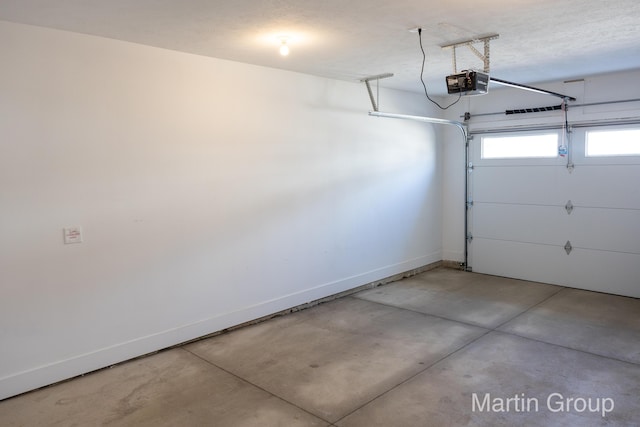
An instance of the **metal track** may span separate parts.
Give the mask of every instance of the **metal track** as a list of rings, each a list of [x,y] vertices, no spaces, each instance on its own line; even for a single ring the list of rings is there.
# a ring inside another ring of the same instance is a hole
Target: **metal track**
[[[465,144],[465,195],[465,220],[464,218],[465,226],[465,240],[464,263],[463,267],[465,271],[470,271],[468,263],[468,208],[469,208],[467,195],[468,191],[468,135],[466,123],[461,122],[437,118],[392,113],[388,113],[376,111],[370,111],[369,116],[379,117],[400,119],[416,121],[428,123],[454,126],[460,130]]]

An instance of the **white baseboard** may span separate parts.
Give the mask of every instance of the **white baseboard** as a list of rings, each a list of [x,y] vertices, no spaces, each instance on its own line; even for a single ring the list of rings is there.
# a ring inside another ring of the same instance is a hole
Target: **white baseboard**
[[[277,297],[257,304],[218,314],[191,324],[181,326],[94,351],[0,378],[0,400],[113,365],[131,359],[148,354],[261,318],[356,288],[440,262],[442,258],[442,252],[436,252],[421,257],[394,264],[290,294]]]

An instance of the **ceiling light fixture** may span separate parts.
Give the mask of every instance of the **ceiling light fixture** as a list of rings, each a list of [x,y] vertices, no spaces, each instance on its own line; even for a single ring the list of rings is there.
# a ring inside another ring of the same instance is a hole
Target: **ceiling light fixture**
[[[280,55],[284,56],[288,56],[290,52],[290,51],[289,47],[287,43],[289,38],[284,36],[280,38],[281,44],[279,49]]]

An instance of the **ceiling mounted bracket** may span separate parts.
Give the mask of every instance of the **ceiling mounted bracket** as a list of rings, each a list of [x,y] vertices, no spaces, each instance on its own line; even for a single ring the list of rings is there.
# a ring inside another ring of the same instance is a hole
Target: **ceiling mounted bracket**
[[[391,73],[386,73],[378,75],[371,76],[361,79],[360,81],[366,84],[367,89],[370,99],[372,105],[373,111],[378,111],[379,99],[379,80],[382,79],[391,77],[395,74]],[[375,80],[377,85],[376,92],[376,97],[374,97],[372,89],[370,83],[371,80]]]
[[[453,74],[457,73],[456,47],[467,46],[479,59],[483,61],[483,70],[486,74],[490,72],[490,41],[499,38],[499,34],[493,34],[486,36],[459,42],[453,43],[441,46],[442,49],[452,48],[452,54]],[[484,52],[481,52],[473,45],[477,43],[483,43],[484,48]]]

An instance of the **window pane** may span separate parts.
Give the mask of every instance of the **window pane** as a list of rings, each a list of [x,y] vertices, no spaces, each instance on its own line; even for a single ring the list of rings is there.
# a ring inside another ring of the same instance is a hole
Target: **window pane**
[[[586,154],[588,157],[603,156],[635,156],[640,155],[640,129],[628,129],[624,130],[612,130],[588,131],[586,141]]]
[[[548,134],[525,135],[515,136],[494,136],[482,138],[482,151],[481,158],[486,159],[532,158],[555,158],[558,154],[558,136],[555,132]]]

